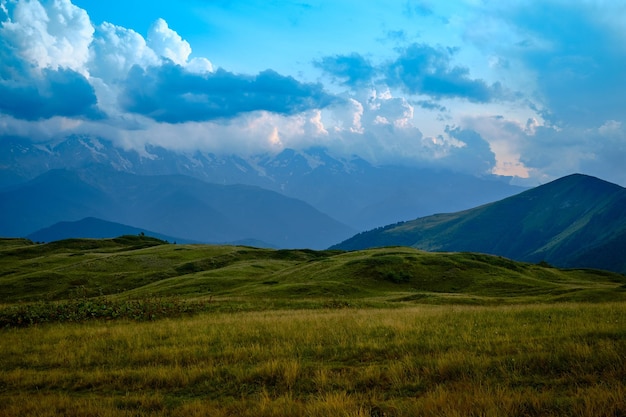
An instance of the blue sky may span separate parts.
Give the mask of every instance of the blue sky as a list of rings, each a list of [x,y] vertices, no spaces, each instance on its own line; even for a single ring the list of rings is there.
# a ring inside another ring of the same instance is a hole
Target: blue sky
[[[426,0],[382,1],[267,1],[189,0],[184,2],[67,0],[0,0],[0,136],[26,136],[38,141],[58,141],[72,134],[95,135],[143,153],[146,142],[185,152],[237,153],[244,156],[321,145],[340,156],[359,155],[375,163],[398,163],[447,168],[476,175],[491,173],[514,176],[517,183],[536,184],[578,171],[626,185],[626,24],[626,3],[596,0],[492,1],[483,0],[431,1]]]

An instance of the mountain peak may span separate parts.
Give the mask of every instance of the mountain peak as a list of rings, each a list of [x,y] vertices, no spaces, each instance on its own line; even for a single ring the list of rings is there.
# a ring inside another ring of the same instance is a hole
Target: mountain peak
[[[551,182],[556,183],[587,184],[597,185],[598,184],[605,184],[612,187],[619,188],[624,188],[618,185],[604,180],[597,177],[585,174],[579,173],[572,173],[574,174],[566,175]]]
[[[553,201],[561,199],[565,203],[566,201],[573,202],[584,205],[593,204],[607,198],[624,191],[625,189],[617,184],[611,183],[593,176],[576,173],[555,180],[546,184],[536,187],[518,195],[510,197],[510,199],[527,198],[535,199],[540,198],[544,198]]]
[[[499,201],[460,212],[429,216],[359,234],[334,247],[352,250],[378,246],[405,245],[432,251],[462,251],[479,252],[503,256],[516,260],[530,262],[546,261],[557,266],[568,267],[587,267],[626,272],[626,262],[622,256],[626,251],[626,213],[623,209],[626,204],[626,189],[619,186],[588,175],[573,174]]]

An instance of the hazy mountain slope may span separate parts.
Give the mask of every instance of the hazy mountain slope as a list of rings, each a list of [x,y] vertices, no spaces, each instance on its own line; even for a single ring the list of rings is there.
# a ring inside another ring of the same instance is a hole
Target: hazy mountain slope
[[[105,192],[82,181],[76,173],[62,170],[52,170],[20,186],[15,186],[0,192],[0,235],[21,237],[62,220],[76,220],[86,217],[105,217],[112,209],[110,198]]]
[[[301,175],[293,175],[281,184],[281,193],[306,201],[337,219],[362,230],[390,223],[444,211],[455,211],[465,209],[504,198],[522,191],[522,188],[512,186],[494,177],[479,178],[449,171],[441,171],[405,166],[373,166],[361,159],[356,157],[348,161],[339,161],[331,158],[321,150],[312,149],[306,156],[310,158],[312,154],[316,156],[315,163],[321,164],[304,171]],[[274,178],[286,178],[270,167],[265,167],[266,172]],[[305,155],[284,151],[295,160],[304,160]],[[296,166],[305,166],[302,161]]]
[[[59,222],[49,227],[37,231],[25,237],[31,240],[38,242],[49,242],[73,238],[112,238],[124,235],[141,235],[150,236],[164,241],[182,243],[194,243],[188,240],[177,238],[146,230],[118,223],[103,220],[91,217],[87,217],[78,221],[68,222]]]
[[[149,145],[139,152],[116,147],[109,141],[91,137],[72,136],[55,143],[36,143],[22,138],[0,137],[0,187],[27,181],[51,169],[60,168],[74,170],[100,164],[116,171],[144,175],[182,175],[194,177],[210,183],[227,185],[240,184],[259,186],[308,203],[322,212],[358,230],[363,230],[401,220],[406,220],[439,212],[452,212],[498,200],[520,192],[522,188],[509,185],[506,178],[487,175],[483,178],[442,170],[395,165],[374,165],[355,155],[347,158],[329,154],[326,149],[318,147],[297,151],[286,149],[277,154],[268,153],[243,157],[235,155],[217,155],[200,151],[180,153]]]
[[[302,247],[321,248],[353,234],[354,230],[321,213],[306,203],[261,188],[248,186],[226,186],[211,184],[186,176],[141,176],[115,171],[99,166],[94,166],[75,172],[54,170],[24,184],[0,192],[0,205],[3,215],[0,219],[0,236],[24,236],[61,221],[75,221],[87,217],[95,217],[185,239],[204,242],[224,242],[253,239],[280,247]]]
[[[94,167],[85,172],[85,180],[101,188],[107,188],[122,203],[128,204],[132,209],[126,214],[127,223],[148,229],[201,241],[226,242],[247,239],[258,239],[280,247],[302,247],[321,248],[330,245],[334,236],[349,236],[354,230],[321,213],[311,206],[299,200],[286,197],[278,193],[253,186],[212,184],[185,176],[138,176]]]
[[[626,253],[625,241],[626,227],[626,189],[593,177],[577,174],[563,178],[503,200],[461,212],[429,216],[359,234],[334,247],[344,249],[356,249],[392,245],[405,245],[432,251],[468,251],[494,254],[518,260],[537,262],[543,260],[559,266],[596,267],[626,272],[623,262],[618,254]],[[599,258],[593,257],[600,252],[604,255]]]

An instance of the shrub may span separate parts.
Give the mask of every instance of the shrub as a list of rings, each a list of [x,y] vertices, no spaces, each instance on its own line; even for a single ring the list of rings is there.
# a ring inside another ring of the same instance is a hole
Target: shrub
[[[175,298],[151,298],[116,300],[101,296],[94,298],[80,298],[57,302],[44,302],[26,303],[8,306],[0,310],[0,328],[15,327],[23,327],[45,323],[60,322],[78,322],[96,319],[104,320],[125,319],[140,321],[155,320],[160,318],[178,316],[207,310],[209,302],[203,302],[197,301],[193,302],[180,300]]]

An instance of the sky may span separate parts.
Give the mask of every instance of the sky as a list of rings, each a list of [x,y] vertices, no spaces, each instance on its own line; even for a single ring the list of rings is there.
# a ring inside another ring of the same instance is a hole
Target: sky
[[[39,142],[60,141],[74,134],[105,138],[124,148],[144,153],[148,143],[183,152],[249,155],[320,146],[339,156],[358,155],[375,164],[397,163],[448,169],[479,176],[491,174],[511,176],[513,184],[536,185],[576,172],[590,174],[626,187],[626,2],[603,0],[510,0],[393,1],[315,0],[190,0],[179,2],[132,0],[0,0],[0,137],[23,136]]]

